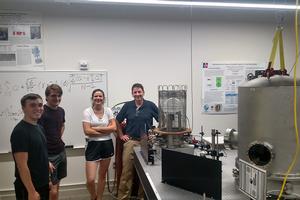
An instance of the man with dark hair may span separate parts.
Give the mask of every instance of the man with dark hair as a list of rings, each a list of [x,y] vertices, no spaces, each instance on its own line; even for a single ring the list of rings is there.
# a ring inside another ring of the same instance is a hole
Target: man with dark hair
[[[133,84],[131,92],[134,100],[126,102],[118,114],[116,118],[118,125],[118,134],[121,139],[124,143],[123,154],[123,165],[119,188],[118,193],[118,199],[130,199],[132,186],[134,168],[133,165],[133,147],[140,145],[140,141],[142,136],[147,133],[153,124],[153,117],[157,122],[159,113],[157,106],[152,102],[144,99],[144,87],[139,83]],[[124,121],[125,118],[126,120],[125,134],[120,127],[120,123]]]
[[[42,98],[37,94],[30,93],[22,97],[21,101],[22,109],[24,113],[24,118],[15,126],[10,139],[13,156],[15,163],[15,175],[16,179],[14,183],[16,196],[16,200],[49,200],[49,169],[53,171],[53,166],[48,162],[48,158],[46,144],[46,140],[41,126],[36,123],[41,116],[43,111],[43,105]]]
[[[48,86],[47,87],[45,91],[45,96],[48,97],[49,97],[52,91],[55,91],[58,95],[62,96],[63,92],[61,87],[59,85],[55,84],[52,84]]]
[[[132,85],[131,91],[133,91],[134,88],[140,88],[144,93],[144,88],[142,84],[138,83],[136,83]]]
[[[50,200],[58,200],[59,192],[59,185],[61,179],[67,176],[67,161],[65,149],[65,145],[62,139],[62,137],[64,130],[65,117],[65,113],[64,109],[59,106],[63,92],[60,86],[56,84],[51,84],[46,88],[45,93],[47,103],[44,106],[44,112],[38,122],[45,130],[45,135],[47,140],[48,156],[49,161],[53,164],[55,168],[53,172],[50,177],[51,177],[50,188]]]

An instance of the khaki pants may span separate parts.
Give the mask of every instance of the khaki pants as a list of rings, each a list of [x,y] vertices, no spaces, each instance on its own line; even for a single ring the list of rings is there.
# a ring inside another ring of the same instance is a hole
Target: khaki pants
[[[133,154],[134,154],[133,148],[140,145],[140,141],[130,140],[125,143],[124,142],[123,153],[123,166],[118,193],[118,200],[125,200],[130,199],[132,186],[134,169],[133,158],[134,158]],[[139,194],[140,192],[141,186],[139,189]]]

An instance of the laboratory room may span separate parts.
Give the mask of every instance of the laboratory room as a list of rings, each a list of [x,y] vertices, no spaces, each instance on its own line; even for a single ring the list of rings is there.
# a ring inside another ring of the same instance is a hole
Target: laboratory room
[[[142,0],[0,0],[0,200],[173,200],[275,200],[300,200],[300,143],[299,139],[300,111],[299,26],[300,22],[298,0]]]

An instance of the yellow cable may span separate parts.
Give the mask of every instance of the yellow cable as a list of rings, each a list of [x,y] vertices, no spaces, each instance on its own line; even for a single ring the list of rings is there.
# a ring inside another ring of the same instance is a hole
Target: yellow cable
[[[294,82],[293,86],[294,96],[294,124],[295,128],[296,144],[296,150],[291,163],[285,175],[280,192],[278,197],[277,200],[281,200],[280,199],[283,193],[287,179],[288,176],[292,170],[293,169],[298,157],[300,148],[299,143],[299,135],[297,121],[297,84],[296,77],[297,73],[298,56],[299,52],[298,45],[298,6],[298,0],[296,0],[295,22],[295,29],[296,47],[296,57],[294,67]]]
[[[297,116],[297,69],[298,61],[299,57],[297,56],[299,53],[299,49],[298,42],[299,44],[298,33],[298,9],[296,9],[295,16],[295,25],[296,49],[296,54],[294,70],[293,78],[294,80],[294,115],[294,123],[296,136],[296,140],[297,148],[300,148],[299,143],[299,135],[298,131]],[[298,7],[298,0],[296,0],[296,7]]]

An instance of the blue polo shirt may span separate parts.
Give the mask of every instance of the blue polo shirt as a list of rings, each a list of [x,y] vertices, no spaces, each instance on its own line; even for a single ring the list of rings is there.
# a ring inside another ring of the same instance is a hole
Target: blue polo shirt
[[[144,100],[143,104],[138,110],[134,100],[132,101],[126,102],[118,114],[116,118],[119,123],[121,123],[125,118],[126,120],[126,125],[125,129],[126,133],[127,134],[131,137],[138,139],[140,138],[142,134],[147,133],[148,130],[152,127],[153,123],[153,117],[157,122],[158,120],[159,112],[157,107],[153,102],[146,100]]]

